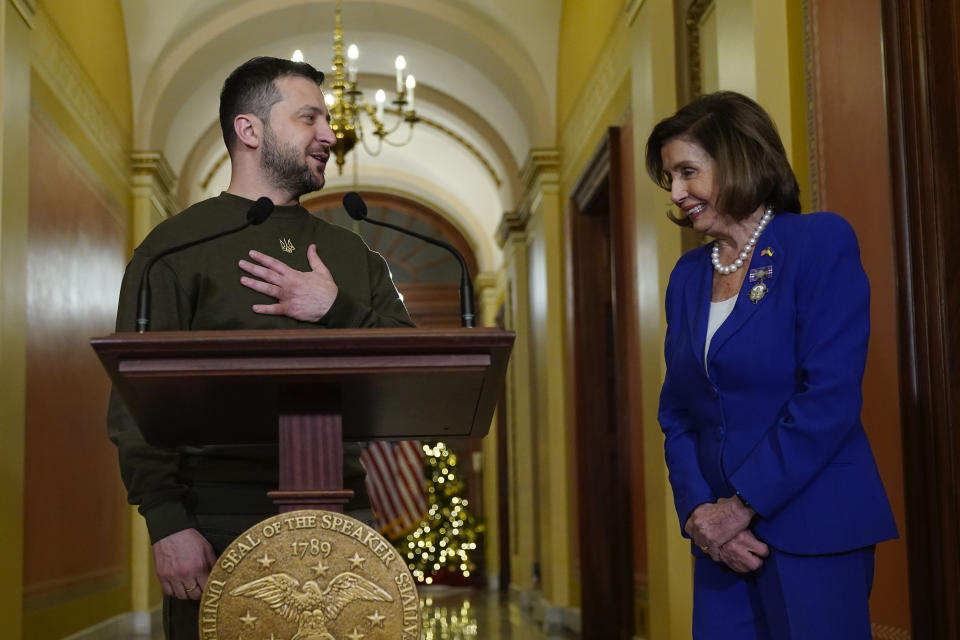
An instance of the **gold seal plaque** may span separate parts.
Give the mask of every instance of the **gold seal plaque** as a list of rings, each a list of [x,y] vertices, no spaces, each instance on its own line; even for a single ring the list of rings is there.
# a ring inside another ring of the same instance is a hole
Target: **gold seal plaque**
[[[419,597],[410,571],[394,547],[372,528],[346,515],[318,510],[300,510],[265,519],[241,535],[220,556],[205,585],[200,603],[199,628],[201,640],[420,640]]]

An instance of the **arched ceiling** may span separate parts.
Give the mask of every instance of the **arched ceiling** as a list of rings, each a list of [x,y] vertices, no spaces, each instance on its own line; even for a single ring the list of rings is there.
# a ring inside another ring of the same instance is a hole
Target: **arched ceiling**
[[[336,176],[336,166],[328,167],[328,185],[363,184],[366,189],[382,188],[437,205],[472,237],[482,269],[495,268],[500,255],[491,238],[503,212],[515,206],[519,169],[531,148],[554,146],[557,69],[557,45],[562,3],[554,0],[343,0],[344,40],[360,46],[360,87],[370,102],[377,87],[394,94],[393,59],[402,52],[417,81],[417,111],[467,141],[488,162],[489,168],[453,137],[420,123],[409,147],[387,148],[379,156],[351,153],[343,176]],[[215,124],[221,82],[238,64],[255,55],[289,56],[298,48],[315,67],[330,71],[335,0],[123,0],[135,111],[135,148],[162,151],[183,182],[179,192],[195,199],[225,188],[229,168],[212,171],[223,155],[222,143],[209,132]],[[199,184],[212,173],[214,177],[204,189]],[[356,175],[348,162],[355,155]]]

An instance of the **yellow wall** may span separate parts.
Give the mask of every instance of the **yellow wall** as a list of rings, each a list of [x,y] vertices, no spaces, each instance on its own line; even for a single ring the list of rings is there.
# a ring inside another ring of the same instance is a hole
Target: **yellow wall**
[[[87,162],[98,188],[112,195],[127,214],[129,206],[129,148],[132,142],[132,108],[124,26],[120,1],[89,0],[82,3],[54,0],[35,3],[1,0],[0,11],[0,59],[2,63],[2,90],[0,94],[0,144],[3,154],[0,191],[0,357],[4,365],[0,374],[0,434],[4,443],[0,464],[3,490],[0,505],[0,609],[5,638],[57,639],[131,609],[128,580],[119,585],[82,588],[27,606],[23,599],[24,497],[25,440],[26,350],[28,330],[26,314],[28,190],[31,109],[35,109],[74,145]],[[63,544],[69,545],[70,531],[50,532]],[[79,94],[85,94],[87,103],[76,102]]]
[[[0,143],[0,360],[4,364],[0,370],[0,455],[0,594],[0,619],[11,638],[19,637],[21,627],[23,519],[23,468],[25,397],[26,336],[26,272],[27,204],[26,200],[27,166],[23,160],[28,148],[27,132],[29,124],[29,26],[11,2],[4,0],[0,4]]]
[[[71,111],[70,105],[34,71],[31,75],[30,97],[33,104],[38,107],[57,124],[58,128],[63,134],[78,150],[103,182],[105,187],[114,198],[126,205],[129,198],[129,183],[125,176],[114,171],[102,154],[95,148],[89,135],[78,123]]]
[[[667,195],[646,176],[643,161],[647,137],[656,122],[677,110],[675,56],[663,53],[675,51],[675,33],[673,3],[669,0],[646,0],[631,30],[631,52],[632,110],[634,131],[633,152],[636,160],[635,194],[637,229],[639,323],[641,327],[641,351],[644,355],[641,377],[645,382],[642,389],[644,458],[649,594],[649,637],[658,640],[690,638],[692,606],[692,567],[689,545],[681,538],[663,457],[663,438],[657,419],[659,390],[664,374],[662,355],[665,330],[663,300],[667,278],[681,252],[681,230],[664,216],[670,202]]]
[[[806,72],[804,45],[804,19],[803,0],[787,0],[786,16],[788,41],[791,107],[791,134],[793,145],[791,163],[800,185],[801,193],[801,203],[803,211],[810,211],[817,208],[814,200],[810,160],[812,153],[810,142],[811,133],[808,127]]]
[[[785,147],[801,184],[803,205],[809,207],[811,201],[809,179],[809,154],[803,40],[803,0],[724,0],[712,3],[703,16],[700,23],[701,87],[704,94],[721,89],[737,91],[755,99],[769,112],[777,125]]]
[[[569,358],[565,357],[565,329],[558,320],[569,301],[564,298],[567,287],[563,270],[568,256],[564,255],[563,217],[566,213],[573,187],[610,127],[620,124],[629,108],[630,94],[629,67],[629,35],[621,2],[566,1],[564,6],[559,43],[559,76],[558,97],[559,187],[556,219],[532,232],[532,249],[544,255],[543,265],[556,280],[554,297],[542,296],[540,315],[550,318],[549,324],[532,327],[544,331],[544,338],[539,348],[541,377],[552,371],[561,387],[539,397],[545,411],[564,406],[556,400],[569,394]],[[563,459],[558,460],[555,450],[548,459],[554,463],[553,469],[542,469],[545,485],[552,488],[551,508],[557,508],[558,500],[565,499],[564,520],[546,513],[541,523],[556,554],[544,559],[554,575],[545,575],[544,595],[554,604],[579,607],[581,598],[580,571],[589,569],[580,566],[578,535],[570,533],[578,523],[576,456],[571,446],[565,446]],[[573,443],[572,425],[565,409],[563,414],[555,414],[553,420],[564,419],[563,429],[550,442]],[[553,245],[553,265],[546,262],[546,247]],[[548,342],[547,327],[564,330],[556,332]],[[557,311],[549,312],[547,304],[555,299]],[[548,285],[546,275],[540,276],[544,290]],[[565,569],[567,576],[556,575],[557,569]],[[576,558],[560,560],[560,553]],[[538,308],[532,303],[536,317]]]
[[[102,181],[103,185],[118,202],[130,206],[130,161],[132,141],[132,101],[126,40],[120,3],[95,0],[90,5],[98,5],[95,10],[77,11],[77,4],[58,0],[38,5],[29,53],[31,64],[31,101],[53,120],[60,131],[73,143]]]
[[[714,3],[714,24],[717,34],[717,54],[718,88],[733,90],[755,98],[757,89],[756,58],[756,49],[753,37],[754,15],[754,0],[724,0]],[[758,7],[764,2],[757,2]]]
[[[125,131],[131,132],[133,125],[133,110],[125,26],[120,0],[83,0],[79,3],[75,0],[40,0],[43,6],[67,44],[91,79],[94,87],[104,98]]]
[[[534,394],[530,369],[532,365],[530,319],[529,307],[531,299],[528,278],[528,239],[525,232],[519,229],[511,233],[504,247],[505,277],[508,283],[505,310],[507,329],[517,333],[507,375],[507,422],[508,458],[505,462],[507,468],[509,500],[509,523],[508,548],[501,551],[510,556],[510,569],[511,587],[524,590],[533,588],[533,567],[536,551],[534,510],[537,496],[534,491],[533,456],[534,439],[532,407]]]
[[[560,399],[565,398],[564,291],[563,266],[562,197],[558,187],[555,167],[544,167],[536,183],[528,230],[529,238],[530,324],[533,365],[531,373],[533,377],[536,450],[533,459],[536,465],[539,496],[536,513],[539,543],[539,564],[541,571],[541,587],[544,598],[553,606],[570,606],[574,597],[570,583],[571,558],[575,551],[571,547],[571,512],[570,457],[566,406]]]
[[[561,128],[567,123],[582,92],[596,71],[598,64],[602,64],[601,55],[612,32],[620,28],[623,17],[623,0],[564,0],[559,37],[557,102],[557,120]]]

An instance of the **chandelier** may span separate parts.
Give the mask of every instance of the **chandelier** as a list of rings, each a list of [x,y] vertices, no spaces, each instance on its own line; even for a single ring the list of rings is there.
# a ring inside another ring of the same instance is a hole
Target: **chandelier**
[[[406,62],[402,54],[395,60],[396,80],[396,96],[392,102],[393,108],[386,107],[386,93],[381,89],[375,92],[375,107],[367,101],[357,86],[359,48],[354,44],[348,45],[346,62],[344,52],[341,4],[338,0],[335,12],[333,71],[331,90],[324,94],[330,116],[330,126],[336,137],[336,143],[330,148],[336,159],[339,174],[342,174],[345,157],[359,141],[370,155],[379,155],[384,143],[399,147],[409,143],[412,138],[414,125],[421,120],[416,114],[414,106],[414,91],[416,83],[413,75],[405,74]],[[408,124],[406,137],[393,136],[404,124]],[[299,49],[294,55],[294,60],[303,60]],[[388,127],[384,114],[390,114],[392,122]],[[363,115],[369,122],[369,129],[365,130]],[[376,143],[371,147],[370,137],[376,137]]]

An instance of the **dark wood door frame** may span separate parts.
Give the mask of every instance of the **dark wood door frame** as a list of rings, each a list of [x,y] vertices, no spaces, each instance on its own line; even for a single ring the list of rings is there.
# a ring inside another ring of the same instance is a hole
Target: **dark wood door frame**
[[[620,255],[618,241],[624,226],[620,129],[611,128],[573,189],[565,223],[568,254],[568,314],[572,360],[576,456],[581,586],[581,625],[584,639],[627,640],[633,637],[634,611],[632,523],[630,505],[629,412],[625,410],[627,394],[624,371],[629,354],[623,349],[620,318],[625,311],[618,294],[630,278],[618,266]]]
[[[496,441],[497,477],[497,529],[499,554],[498,577],[498,589],[501,595],[508,594],[511,580],[510,550],[509,467],[509,440],[507,430],[509,429],[507,391],[506,381],[500,393],[496,417],[497,421]],[[501,329],[505,329],[505,307],[501,305],[496,316],[496,326]]]
[[[960,51],[956,35],[960,28],[960,7],[957,0],[881,0],[882,11],[889,140],[892,169],[897,278],[902,421],[912,625],[914,639],[960,639],[960,467],[960,329],[960,213],[960,78],[957,73]]]

